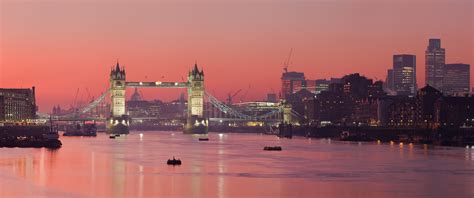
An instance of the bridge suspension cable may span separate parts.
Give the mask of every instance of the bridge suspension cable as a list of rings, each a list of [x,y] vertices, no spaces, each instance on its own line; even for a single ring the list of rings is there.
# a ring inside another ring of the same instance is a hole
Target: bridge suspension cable
[[[248,115],[241,112],[233,108],[222,102],[207,92],[204,93],[208,100],[208,102],[218,109],[222,112],[231,116],[238,119],[245,120],[265,120],[270,118],[283,112],[283,109],[280,107],[274,109],[268,112],[258,116],[254,115]],[[111,91],[108,89],[103,93],[96,99],[87,105],[88,106],[83,107],[77,111],[67,114],[59,116],[54,116],[55,119],[71,119],[78,116],[80,114],[84,114],[90,111],[102,102],[103,102],[107,95]],[[293,110],[291,112],[292,116],[302,119],[303,118],[300,114]],[[50,116],[48,114],[40,113],[38,112],[39,117],[46,118]]]
[[[87,106],[83,108],[78,112],[82,113],[86,113],[90,111],[90,110],[94,108],[105,99],[106,95],[109,93],[110,89],[107,89],[106,91],[95,100],[92,102]]]
[[[205,97],[206,95],[209,101],[209,102],[221,111],[226,114],[229,114],[238,118],[243,119],[252,119],[252,116],[247,115],[235,110],[228,106],[223,103],[213,96],[211,95],[207,92],[205,92]]]
[[[55,119],[64,118],[69,118],[77,116],[79,114],[83,114],[88,112],[94,108],[99,104],[102,102],[103,102],[107,95],[110,91],[110,89],[107,89],[105,92],[96,99],[87,105],[88,106],[83,107],[77,111],[67,114],[58,116],[54,116]],[[37,112],[38,117],[41,118],[45,119],[50,117],[50,115],[46,113],[43,113]]]
[[[277,108],[273,110],[262,115],[257,116],[253,116],[245,114],[241,112],[230,107],[224,103],[220,101],[209,93],[205,91],[205,96],[207,96],[209,102],[215,107],[226,114],[229,114],[236,117],[236,118],[248,120],[264,120],[271,117],[281,113],[283,112],[282,108]],[[292,115],[298,117],[298,118],[302,118],[303,117],[296,112],[296,111],[292,110]]]

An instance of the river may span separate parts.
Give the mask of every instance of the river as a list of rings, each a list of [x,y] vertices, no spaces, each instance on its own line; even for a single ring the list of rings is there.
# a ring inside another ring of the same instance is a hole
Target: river
[[[474,197],[474,149],[467,148],[429,147],[425,145],[362,143],[332,141],[328,139],[309,139],[298,137],[291,139],[280,139],[274,136],[257,134],[220,133],[210,133],[208,142],[198,141],[199,136],[185,135],[180,132],[133,132],[128,136],[110,140],[104,133],[96,137],[60,137],[64,147],[58,150],[19,148],[0,148],[0,197],[7,197],[470,197]],[[174,156],[182,160],[182,166],[168,166],[165,161]],[[283,151],[263,151],[263,146],[282,146]]]

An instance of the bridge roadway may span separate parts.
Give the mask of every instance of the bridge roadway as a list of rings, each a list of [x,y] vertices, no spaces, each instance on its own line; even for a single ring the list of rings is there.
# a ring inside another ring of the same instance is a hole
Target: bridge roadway
[[[136,88],[144,87],[163,88],[185,88],[189,87],[189,83],[187,82],[165,82],[158,81],[154,82],[126,82],[126,87],[131,87],[133,88],[138,87]]]
[[[209,118],[209,121],[212,122],[230,122],[228,121],[236,122],[255,121],[275,122],[279,122],[281,120],[275,119],[250,119],[232,118]],[[106,120],[106,118],[90,118],[92,117],[84,118],[54,118],[53,116],[52,121],[98,121],[105,122]],[[141,117],[137,118],[132,118],[132,122],[134,120],[156,120],[156,117]]]

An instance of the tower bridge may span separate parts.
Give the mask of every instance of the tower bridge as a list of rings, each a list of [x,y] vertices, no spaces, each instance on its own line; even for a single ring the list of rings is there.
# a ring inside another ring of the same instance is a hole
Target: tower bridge
[[[142,82],[126,81],[126,73],[124,68],[117,63],[114,68],[111,69],[109,77],[109,88],[103,94],[86,106],[70,114],[52,117],[53,120],[64,121],[104,120],[104,118],[95,118],[89,117],[80,119],[80,115],[84,115],[101,103],[107,102],[107,95],[109,95],[110,111],[110,116],[105,119],[107,124],[107,132],[115,134],[125,134],[129,133],[129,126],[132,120],[126,110],[126,88],[183,88],[187,89],[188,100],[186,120],[184,127],[184,133],[207,133],[209,122],[228,122],[236,121],[241,122],[250,121],[273,122],[271,123],[282,122],[291,123],[302,117],[290,108],[292,107],[284,102],[271,105],[259,102],[247,103],[251,106],[268,106],[265,113],[257,115],[249,115],[248,107],[243,109],[241,105],[232,106],[220,101],[204,90],[204,72],[198,68],[196,63],[191,71],[189,71],[187,81],[183,82],[168,82],[158,81]],[[204,110],[205,99],[207,99],[208,108]]]
[[[110,71],[110,76],[111,115],[107,120],[107,132],[117,134],[125,134],[129,133],[130,118],[126,113],[126,87],[140,87],[163,88],[187,88],[188,92],[188,106],[186,123],[184,129],[184,133],[207,133],[208,125],[208,120],[203,116],[204,108],[204,72],[198,68],[197,64],[195,64],[193,69],[188,73],[188,82],[164,82],[160,81],[150,82],[126,82],[126,71],[117,63],[115,68]]]

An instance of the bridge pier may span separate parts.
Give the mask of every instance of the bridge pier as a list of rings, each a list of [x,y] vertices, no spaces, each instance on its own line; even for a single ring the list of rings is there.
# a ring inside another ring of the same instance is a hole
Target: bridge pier
[[[107,128],[106,132],[109,134],[129,134],[129,125],[131,121],[131,119],[128,115],[124,115],[120,117],[111,117],[107,119]]]

